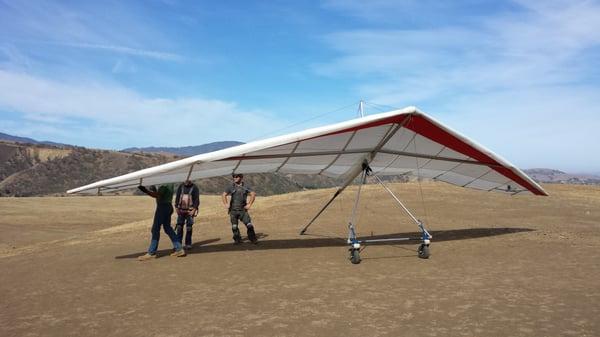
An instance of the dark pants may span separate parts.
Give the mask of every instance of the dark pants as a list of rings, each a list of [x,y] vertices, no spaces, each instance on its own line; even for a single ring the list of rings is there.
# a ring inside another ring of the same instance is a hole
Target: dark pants
[[[192,242],[192,234],[194,221],[194,217],[190,215],[186,216],[178,215],[177,219],[176,232],[179,242],[182,243],[183,239],[184,233],[183,229],[185,224],[186,231],[185,232],[185,245],[191,246]]]
[[[238,222],[241,221],[243,222],[247,229],[248,238],[252,241],[256,240],[254,229],[250,216],[246,210],[230,210],[229,215],[230,215],[230,219],[232,226],[232,231],[234,235],[234,239],[237,238],[241,238],[240,232],[238,226]]]
[[[170,203],[158,203],[156,209],[153,223],[151,231],[152,237],[150,245],[148,250],[148,254],[152,255],[156,254],[160,237],[160,230],[162,225],[165,232],[169,237],[173,244],[174,249],[178,251],[181,249],[181,244],[177,239],[177,235],[173,230],[171,226],[171,214],[173,213],[173,209]]]

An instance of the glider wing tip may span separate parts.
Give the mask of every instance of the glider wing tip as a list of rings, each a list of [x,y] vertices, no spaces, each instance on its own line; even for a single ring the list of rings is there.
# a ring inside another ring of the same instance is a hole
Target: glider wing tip
[[[416,106],[415,106],[412,105],[407,107],[408,110],[414,112],[412,113],[417,113],[422,114],[423,112],[419,110]]]
[[[77,194],[85,190],[80,187],[76,187],[78,188],[74,188],[66,191],[67,194]]]

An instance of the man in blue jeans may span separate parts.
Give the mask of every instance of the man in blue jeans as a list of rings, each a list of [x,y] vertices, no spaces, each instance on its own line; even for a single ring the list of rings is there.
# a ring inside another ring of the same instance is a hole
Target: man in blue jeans
[[[146,254],[138,257],[138,261],[144,261],[156,258],[156,254],[160,237],[160,228],[162,227],[173,243],[174,251],[170,256],[181,257],[186,255],[176,235],[171,226],[171,216],[173,212],[172,202],[173,196],[173,184],[162,184],[158,190],[150,190],[143,186],[138,186],[138,189],[148,195],[156,199],[156,210],[154,216],[153,224],[151,230],[152,236],[150,245]]]

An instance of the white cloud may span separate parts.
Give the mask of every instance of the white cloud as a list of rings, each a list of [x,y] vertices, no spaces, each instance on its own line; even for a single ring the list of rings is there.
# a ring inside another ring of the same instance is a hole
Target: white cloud
[[[137,72],[137,68],[135,64],[126,59],[120,59],[115,62],[115,63],[112,68],[111,72],[114,74],[133,73]]]
[[[204,143],[219,140],[247,140],[284,125],[281,121],[263,111],[243,110],[234,103],[217,100],[194,98],[168,98],[146,97],[134,91],[118,86],[112,86],[95,83],[72,83],[50,80],[21,73],[0,70],[0,110],[19,112],[25,119],[39,124],[58,128],[80,145],[106,144],[115,148],[145,145],[168,145],[179,146]],[[100,141],[96,137],[107,137]]]
[[[395,87],[406,82],[405,90],[414,91],[409,88],[417,82],[433,82],[441,90],[464,87],[479,91],[490,89],[554,84],[579,80],[589,71],[597,68],[590,58],[598,56],[598,51],[592,50],[600,45],[600,6],[592,2],[552,2],[553,6],[521,1],[527,7],[522,11],[482,18],[475,26],[450,26],[442,24],[422,29],[366,29],[345,31],[329,34],[324,41],[341,55],[332,61],[314,66],[319,73],[334,76],[345,76],[360,75],[377,76],[377,82],[381,83],[382,78]],[[358,4],[349,1],[348,6],[353,10]]]
[[[158,51],[141,49],[133,48],[122,46],[110,45],[106,45],[87,43],[54,43],[57,45],[84,49],[101,50],[121,54],[137,56],[150,58],[159,60],[168,61],[183,61],[184,57],[180,55],[173,53]]]
[[[380,0],[372,0],[368,1],[358,0],[324,0],[321,5],[326,9],[334,10],[347,15],[363,19],[370,22],[396,22],[401,21],[405,22],[418,20],[427,17],[438,16],[438,14],[448,15],[448,11],[452,9],[454,2],[434,0],[404,0],[400,1]]]
[[[16,47],[10,44],[0,45],[0,66],[8,68],[19,69],[26,69],[31,68],[32,60],[24,54]]]
[[[134,4],[125,2],[95,3],[79,3],[75,5],[64,5],[58,2],[44,0],[33,2],[5,2],[0,13],[0,37],[16,44],[26,44],[53,45],[97,51],[102,51],[125,55],[149,58],[165,61],[183,61],[184,57],[172,51],[175,47],[173,39],[166,36],[164,32],[150,19],[145,16],[144,6],[138,7]]]

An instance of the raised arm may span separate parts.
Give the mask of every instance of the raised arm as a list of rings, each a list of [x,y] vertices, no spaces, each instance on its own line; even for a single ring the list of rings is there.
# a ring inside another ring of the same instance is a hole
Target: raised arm
[[[157,198],[161,195],[157,192],[159,191],[152,191],[148,190],[145,186],[140,185],[139,187],[138,185],[138,189],[144,193],[154,198]]]

